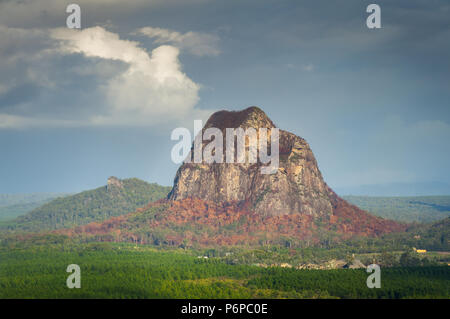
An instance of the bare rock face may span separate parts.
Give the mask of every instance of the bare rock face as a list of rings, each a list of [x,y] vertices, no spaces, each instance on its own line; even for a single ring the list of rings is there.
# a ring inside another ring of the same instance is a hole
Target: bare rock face
[[[324,181],[318,168],[316,160],[308,144],[304,139],[286,131],[279,130],[279,167],[275,174],[262,174],[260,168],[266,165],[259,162],[250,164],[247,157],[245,163],[193,163],[184,163],[179,169],[176,175],[173,189],[169,195],[169,200],[180,200],[188,198],[196,198],[216,203],[229,202],[236,202],[245,203],[256,212],[266,216],[276,216],[290,214],[302,214],[325,217],[332,215],[333,207],[330,198],[330,190]],[[208,128],[215,127],[221,130],[224,137],[224,153],[226,150],[225,143],[226,128],[263,128],[270,129],[276,127],[262,110],[257,107],[251,107],[237,112],[222,111],[214,113],[205,124],[202,133]],[[246,149],[248,152],[248,140],[246,140]],[[204,146],[211,141],[204,141]]]

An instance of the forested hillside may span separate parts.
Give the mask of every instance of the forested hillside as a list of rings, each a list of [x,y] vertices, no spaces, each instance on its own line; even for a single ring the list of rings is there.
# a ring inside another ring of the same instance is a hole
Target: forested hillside
[[[25,214],[38,207],[58,197],[61,197],[69,195],[64,193],[32,193],[28,194],[0,194],[0,222],[10,220]]]
[[[377,216],[389,219],[406,222],[421,222],[426,223],[438,221],[450,216],[450,196],[425,196],[403,197],[380,197],[358,196],[344,196],[343,198],[348,201],[364,210],[366,210]]]
[[[18,230],[35,231],[50,230],[62,228],[68,228],[96,221],[102,221],[114,216],[118,216],[135,210],[139,207],[143,206],[150,202],[165,197],[170,190],[170,187],[166,187],[155,184],[151,184],[135,178],[121,180],[114,178],[109,178],[107,186],[100,187],[96,189],[82,192],[74,195],[56,199],[35,209],[29,213],[16,219],[13,224],[6,227],[10,230]]]
[[[411,227],[407,233],[403,234],[403,237],[410,239],[405,241],[405,243],[415,247],[424,248],[430,250],[446,251],[450,251],[450,217],[430,225],[415,225]]]

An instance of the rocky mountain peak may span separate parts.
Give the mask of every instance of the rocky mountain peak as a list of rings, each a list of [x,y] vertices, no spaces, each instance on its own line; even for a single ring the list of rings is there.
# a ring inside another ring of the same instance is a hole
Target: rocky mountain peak
[[[110,236],[112,230],[126,240],[151,240],[151,236],[141,235],[145,232],[166,234],[160,240],[170,245],[179,245],[186,242],[197,243],[203,245],[238,245],[285,244],[287,239],[302,246],[321,243],[327,243],[356,236],[379,236],[386,233],[406,230],[406,225],[373,216],[340,198],[324,181],[313,153],[308,144],[304,139],[290,132],[279,130],[279,164],[277,169],[270,174],[263,174],[260,169],[262,162],[223,163],[202,161],[198,163],[185,161],[177,171],[173,188],[166,199],[151,203],[131,214],[115,220],[111,219],[99,225],[88,225],[76,233],[85,232],[98,236]],[[251,107],[240,111],[222,111],[212,114],[203,129],[215,127],[223,131],[227,128],[273,128],[274,124],[262,110],[256,107]],[[120,180],[111,177],[108,181],[108,187],[119,186]],[[207,146],[209,142],[202,142],[202,148]]]
[[[324,181],[313,153],[309,145],[304,139],[290,132],[279,130],[279,168],[274,174],[262,174],[259,168],[262,163],[183,163],[177,172],[173,188],[168,197],[173,206],[180,202],[184,210],[189,210],[190,203],[198,203],[191,210],[197,210],[202,201],[208,207],[215,204],[228,209],[233,206],[237,217],[242,209],[264,218],[286,219],[295,224],[295,221],[307,220],[315,225],[331,228],[335,227],[339,232],[351,234],[376,235],[403,228],[399,224],[375,217],[340,198]],[[240,111],[220,111],[211,115],[204,128],[217,127],[223,131],[227,128],[271,128],[276,127],[268,116],[258,107],[251,107]],[[307,231],[304,224],[290,226]]]
[[[245,202],[256,211],[264,215],[279,215],[300,213],[318,216],[330,216],[333,210],[329,195],[329,189],[323,180],[312,151],[304,139],[286,131],[280,130],[279,145],[279,167],[275,174],[261,174],[260,163],[255,164],[249,163],[184,163],[179,169],[176,176],[174,186],[168,198],[172,200],[177,200],[189,198],[196,198],[217,203],[226,202]],[[224,131],[227,128],[274,128],[275,126],[268,116],[258,107],[250,107],[241,111],[220,111],[211,115],[204,128],[215,127]]]
[[[256,106],[252,106],[240,111],[227,111],[225,110],[219,111],[211,115],[204,127],[205,129],[207,128],[214,127],[222,130],[223,131],[227,128],[236,128],[240,127],[246,129],[251,127],[256,129],[261,128],[266,128],[270,129],[275,127],[274,123],[273,123],[263,110]]]

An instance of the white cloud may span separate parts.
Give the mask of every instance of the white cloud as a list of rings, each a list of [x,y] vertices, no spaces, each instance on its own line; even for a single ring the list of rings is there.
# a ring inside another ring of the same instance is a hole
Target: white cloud
[[[64,29],[56,29],[52,35],[55,39],[62,40],[60,51],[67,53],[81,53],[89,57],[96,57],[123,61],[129,65],[128,70],[121,74],[112,78],[104,89],[107,98],[112,107],[109,114],[100,114],[90,118],[93,124],[146,124],[168,118],[181,118],[187,116],[189,112],[194,111],[194,107],[198,100],[198,91],[200,87],[183,73],[178,58],[179,50],[172,46],[164,45],[154,49],[149,55],[137,42],[120,39],[118,35],[99,27],[95,27],[79,31]]]
[[[154,39],[156,43],[169,43],[198,56],[208,56],[206,55],[215,56],[221,53],[218,47],[219,38],[215,35],[202,32],[193,32],[191,31],[183,34],[178,32],[166,29],[150,27],[139,28],[138,33]]]
[[[105,77],[99,86],[91,88],[103,97],[104,106],[97,106],[93,100],[86,113],[86,106],[79,112],[79,116],[69,120],[64,113],[58,117],[31,116],[22,114],[0,114],[0,128],[47,126],[126,125],[140,126],[173,123],[178,123],[189,118],[204,118],[211,112],[204,110],[199,110],[194,107],[199,100],[198,93],[200,85],[191,80],[182,70],[181,64],[178,58],[179,49],[169,45],[163,45],[156,48],[151,52],[147,52],[138,42],[122,39],[116,34],[101,27],[95,27],[79,30],[73,30],[62,28],[50,30],[49,38],[54,42],[52,46],[44,51],[48,55],[68,56],[73,55],[84,56],[86,60],[93,59],[109,61],[119,61],[127,67],[120,72],[113,72],[114,68],[105,72],[104,65],[97,63],[98,67],[91,70],[99,77]],[[80,74],[89,74],[84,65],[79,65]],[[69,69],[73,70],[78,68],[72,65]],[[33,68],[26,73],[33,72]]]

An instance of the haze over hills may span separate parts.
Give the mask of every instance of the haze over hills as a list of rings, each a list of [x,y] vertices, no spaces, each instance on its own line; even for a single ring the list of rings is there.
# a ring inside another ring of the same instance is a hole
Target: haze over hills
[[[28,194],[0,194],[0,222],[3,221],[11,220],[32,210],[56,198],[66,196],[71,194],[65,193],[32,193]]]
[[[372,213],[377,216],[389,219],[405,222],[419,222],[428,223],[438,221],[450,216],[450,196],[423,196],[401,197],[380,197],[358,196],[343,196],[344,199],[357,206]]]
[[[450,184],[442,182],[421,182],[419,183],[394,183],[378,184],[364,185],[345,187],[335,187],[335,191],[342,196],[350,195],[361,196],[385,196],[383,197],[393,196],[397,197],[402,196],[433,196],[450,195]]]
[[[57,229],[82,225],[96,221],[103,221],[113,216],[117,216],[131,212],[153,201],[166,197],[171,187],[161,186],[155,183],[151,184],[136,178],[132,178],[120,180],[114,177],[110,177],[106,185],[93,190],[86,191],[73,195],[55,199],[35,209],[23,216],[18,217],[12,225],[8,225],[8,229],[13,229],[31,231],[37,231]]]

